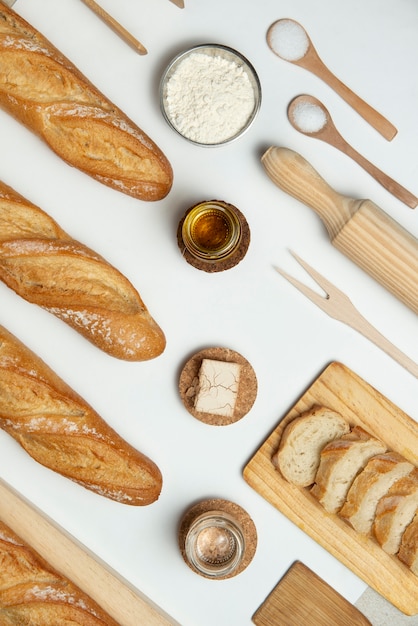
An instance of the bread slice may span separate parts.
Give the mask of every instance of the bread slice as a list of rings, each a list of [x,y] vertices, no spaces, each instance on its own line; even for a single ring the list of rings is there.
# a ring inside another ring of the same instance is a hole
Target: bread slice
[[[327,444],[321,453],[320,464],[315,479],[315,483],[311,490],[311,494],[319,501],[328,512],[337,513],[344,504],[348,491],[356,476],[363,468],[371,457],[386,452],[386,445],[373,437],[359,426],[355,426],[351,432]]]
[[[412,472],[414,466],[398,453],[392,451],[383,454],[379,454],[371,458],[365,467],[355,479],[348,492],[346,501],[339,513],[340,517],[346,519],[357,532],[367,535],[371,532],[375,516],[377,504],[382,497],[386,495],[393,484],[399,479]]]
[[[285,429],[282,435],[279,448],[272,458],[274,465],[278,467],[285,479],[296,485],[305,487],[313,484],[319,463],[321,450],[327,443],[349,432],[350,427],[347,421],[338,413],[325,407],[315,406],[290,422]]]
[[[403,533],[399,551],[397,556],[403,563],[409,567],[414,574],[418,576],[418,512],[411,523],[407,527],[404,533]]]
[[[415,468],[410,474],[400,479],[392,486],[387,495],[380,500],[377,506],[375,520],[373,526],[373,532],[378,542],[385,551],[390,554],[396,554],[400,548],[402,538],[403,534],[407,527],[412,521],[418,509],[418,468]]]

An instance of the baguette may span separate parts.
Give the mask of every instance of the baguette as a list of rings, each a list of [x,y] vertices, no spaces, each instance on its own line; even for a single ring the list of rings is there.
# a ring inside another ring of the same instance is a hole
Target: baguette
[[[97,603],[69,580],[56,571],[30,546],[24,542],[5,524],[0,519],[0,625],[5,626],[93,626],[118,626],[117,622],[101,609]]]
[[[127,278],[100,256],[65,233],[51,217],[0,181],[0,279],[27,301],[41,306],[65,322],[98,347],[114,357],[131,361],[141,361],[157,357],[165,348],[165,338],[163,332],[150,315],[139,294]]]
[[[337,513],[344,504],[347,494],[356,476],[364,467],[372,456],[384,453],[387,449],[384,443],[374,438],[360,427],[356,425],[350,433],[327,444],[322,451],[320,463],[315,479],[315,483],[310,492],[322,505],[330,513]]]
[[[319,464],[321,451],[327,443],[348,433],[350,429],[348,422],[336,412],[325,407],[315,406],[290,422],[286,427],[282,435],[279,448],[272,458],[273,463],[287,480],[293,484],[305,487],[310,486],[314,481]]]
[[[138,506],[150,504],[158,499],[162,486],[162,477],[159,469],[152,461],[125,441],[74,391],[61,379],[38,357],[5,328],[0,325],[0,427],[14,438],[33,459],[50,469],[78,483],[91,491],[121,503]]]
[[[160,200],[167,195],[172,185],[172,169],[165,155],[145,133],[117,107],[111,102],[47,39],[14,11],[0,1],[0,106],[37,135],[59,156],[70,165],[75,167],[108,186],[141,200],[150,201]]]

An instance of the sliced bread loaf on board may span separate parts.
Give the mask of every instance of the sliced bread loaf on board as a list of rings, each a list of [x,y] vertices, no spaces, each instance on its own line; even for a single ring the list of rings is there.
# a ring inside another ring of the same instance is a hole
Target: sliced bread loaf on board
[[[378,542],[385,551],[390,554],[397,554],[401,544],[402,536],[407,527],[412,521],[418,510],[418,468],[415,468],[411,473],[395,482],[389,491],[387,495],[380,500],[377,506],[375,520],[373,526],[373,532]]]
[[[386,452],[387,448],[385,444],[373,437],[359,426],[355,426],[351,432],[327,444],[322,450],[319,467],[315,479],[315,483],[310,492],[329,513],[337,513],[343,505],[351,485],[358,474],[373,456]]]
[[[304,487],[312,485],[319,465],[321,451],[326,444],[333,440],[341,437],[350,431],[350,427],[347,421],[338,413],[325,407],[315,406],[290,422],[284,430],[278,451],[274,455],[272,459],[273,463],[280,471],[286,480],[296,485]]]
[[[399,551],[397,556],[403,563],[409,567],[414,574],[418,576],[418,512],[411,523],[407,527],[402,537]]]
[[[356,531],[366,535],[371,532],[378,503],[381,498],[386,495],[396,481],[413,471],[414,466],[398,453],[391,451],[386,453],[377,455],[371,458],[355,479],[348,492],[346,501],[339,513],[340,517],[346,519]]]

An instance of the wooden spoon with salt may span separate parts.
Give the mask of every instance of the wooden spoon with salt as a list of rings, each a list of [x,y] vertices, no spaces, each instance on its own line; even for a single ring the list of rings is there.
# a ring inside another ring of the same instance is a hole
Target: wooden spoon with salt
[[[290,122],[294,128],[303,134],[323,140],[341,151],[354,160],[394,196],[411,208],[415,208],[418,203],[418,198],[380,170],[353,148],[338,132],[326,107],[315,97],[307,95],[300,95],[293,99],[289,105],[287,113]]]
[[[291,19],[280,19],[270,26],[267,33],[267,42],[271,50],[278,56],[283,59],[310,71],[325,82],[370,124],[388,140],[392,140],[398,131],[390,122],[358,96],[335,76],[326,66],[320,58],[303,26]]]

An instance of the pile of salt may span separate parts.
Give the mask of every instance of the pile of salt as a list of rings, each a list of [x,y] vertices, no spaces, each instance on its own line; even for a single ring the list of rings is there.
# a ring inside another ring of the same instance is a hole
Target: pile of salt
[[[309,45],[309,39],[303,27],[295,21],[288,19],[281,19],[274,23],[270,28],[268,34],[268,39],[271,49],[280,57],[288,61],[296,61],[302,58],[307,52]]]

